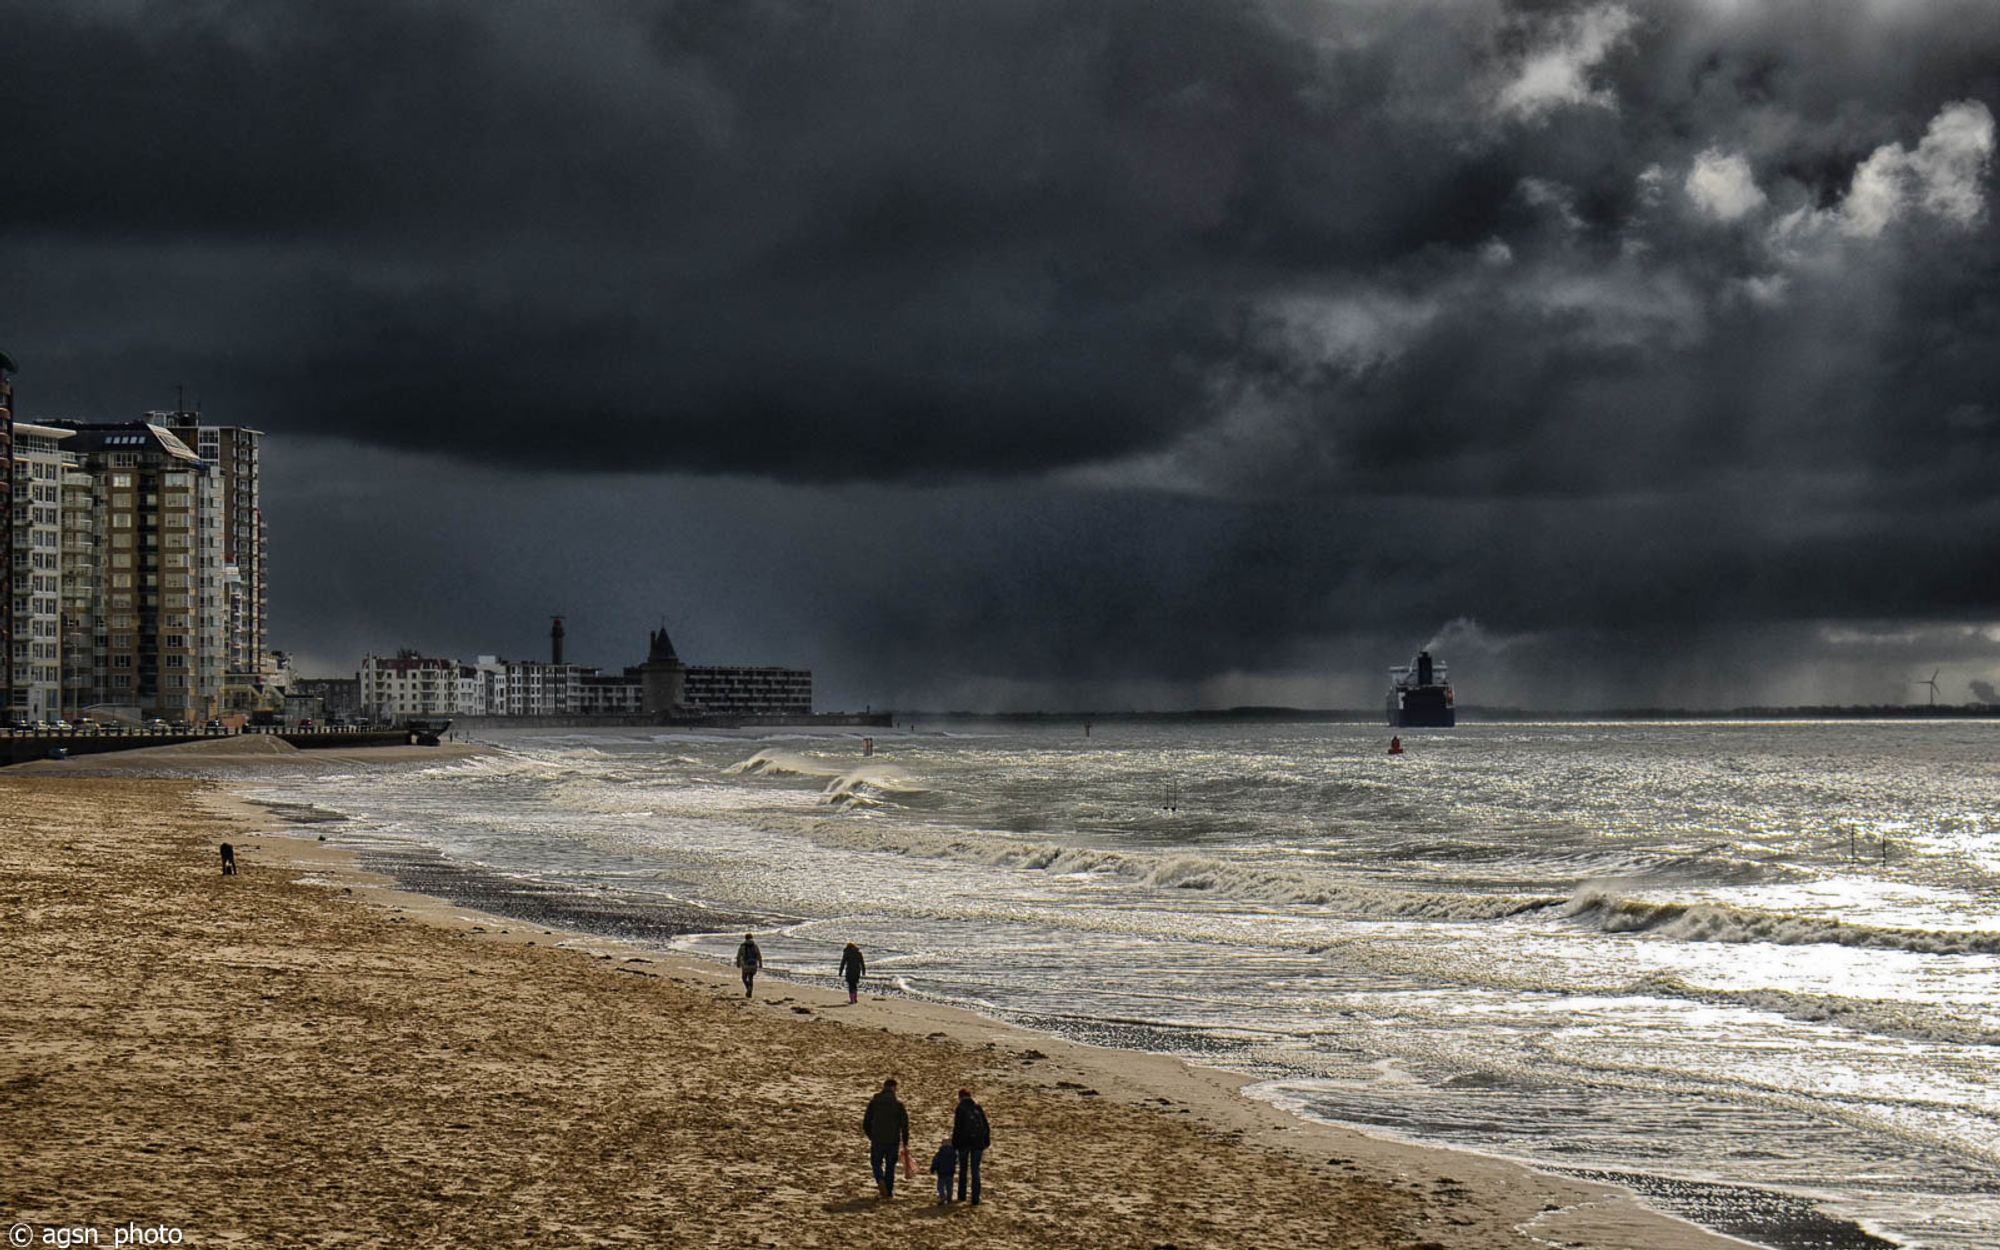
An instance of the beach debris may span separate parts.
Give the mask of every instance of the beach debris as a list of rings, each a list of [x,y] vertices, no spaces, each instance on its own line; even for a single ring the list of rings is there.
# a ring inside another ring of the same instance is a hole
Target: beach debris
[[[796,1014],[807,1015],[812,1015],[812,1008],[804,1006],[792,1006],[791,1011]]]

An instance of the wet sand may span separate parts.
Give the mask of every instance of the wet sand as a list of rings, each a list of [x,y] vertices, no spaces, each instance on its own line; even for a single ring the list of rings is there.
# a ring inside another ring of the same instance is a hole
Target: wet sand
[[[729,970],[408,894],[313,839],[269,834],[275,819],[203,780],[73,775],[0,772],[0,1125],[0,1214],[10,1223],[110,1226],[132,1220],[181,1228],[189,1245],[501,1245],[1173,1247],[1697,1247],[1735,1244],[1646,1210],[1620,1191],[1469,1155],[1408,1147],[1306,1122],[1238,1095],[1244,1078],[1167,1059],[1065,1043],[946,1007],[769,982],[747,1003]],[[982,1208],[936,1207],[922,1173],[886,1205],[875,1198],[858,1121],[868,1095],[889,1072],[901,1075],[920,1169],[947,1127],[953,1089],[972,1084],[995,1125]],[[236,843],[242,873],[222,878],[215,844]]]

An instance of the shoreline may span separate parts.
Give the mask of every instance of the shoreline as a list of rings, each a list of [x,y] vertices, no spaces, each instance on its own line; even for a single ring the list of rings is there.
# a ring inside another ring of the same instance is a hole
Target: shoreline
[[[871,994],[864,989],[861,1005],[886,1007],[883,1012],[831,1020],[849,1027],[871,1027],[915,1037],[1011,1046],[1033,1058],[1036,1077],[1150,1111],[1163,1107],[1247,1144],[1280,1152],[1310,1166],[1338,1158],[1348,1172],[1398,1185],[1424,1175],[1446,1191],[1459,1191],[1466,1181],[1528,1192],[1511,1194],[1522,1221],[1509,1230],[1533,1244],[1580,1248],[1622,1246],[1703,1250],[1711,1247],[1759,1245],[1650,1206],[1626,1185],[1544,1170],[1524,1160],[1402,1139],[1312,1117],[1283,1103],[1244,1092],[1264,1080],[1176,1055],[1081,1040],[967,1007],[896,991]],[[478,933],[484,940],[532,944],[543,937],[599,960],[645,955],[657,968],[628,970],[644,975],[697,981],[720,996],[734,996],[738,982],[731,967],[707,957],[648,943],[687,933],[730,931],[759,918],[739,917],[721,929],[688,925],[663,938],[566,928],[552,910],[531,909],[524,915],[490,909],[499,900],[455,898],[383,870],[382,859],[440,861],[454,885],[501,878],[424,853],[347,849],[288,822],[277,835],[321,851],[331,872],[345,884],[363,883],[368,901],[405,910],[420,923]],[[773,981],[786,987],[781,1003],[799,1002],[813,1009],[849,1010],[839,989],[773,973],[758,978],[760,1001]],[[265,819],[287,820],[267,802],[230,793],[230,799]],[[566,919],[605,911],[596,901],[571,894]],[[335,825],[345,818],[328,812],[311,822]],[[1830,1247],[1888,1242],[1814,1241]],[[525,893],[512,889],[506,903],[518,903]],[[559,893],[537,888],[528,897]]]
[[[1060,1046],[1080,1053],[1067,1077],[1100,1077],[1096,1084],[1119,1084],[1100,1075],[1132,1058],[1189,1069],[1224,1094],[1231,1107],[1275,1110],[1283,1122],[1257,1114],[1257,1141],[1314,1162],[1322,1145],[1337,1149],[1357,1138],[1394,1150],[1416,1152],[1419,1166],[1440,1167],[1454,1158],[1472,1158],[1543,1177],[1582,1183],[1614,1191],[1646,1213],[1727,1245],[1812,1250],[1893,1250],[1899,1244],[1819,1209],[1806,1199],[1768,1189],[1711,1181],[1689,1181],[1636,1169],[1586,1164],[1564,1167],[1467,1147],[1417,1140],[1385,1130],[1315,1117],[1293,1098],[1249,1092],[1269,1080],[1181,1054],[1147,1047],[1144,1034],[1157,1028],[1086,1019],[1063,1021],[1026,1012],[995,1012],[900,990],[885,990],[872,997],[877,1003],[910,1005],[949,1019],[956,1015],[1034,1046]],[[530,886],[492,872],[451,862],[432,850],[351,849],[355,871],[371,875],[395,893],[484,918],[491,924],[553,925],[540,931],[578,949],[634,951],[675,962],[674,973],[705,978],[719,994],[733,992],[732,969],[714,958],[670,947],[674,937],[757,928],[769,933],[785,926],[774,916],[702,914],[700,919],[733,921],[722,925],[695,923],[696,908],[686,906],[669,920],[623,929],[629,913],[669,909],[653,902],[622,905],[556,887]],[[839,1003],[833,975],[798,980],[778,970],[758,979]],[[1716,1227],[1648,1200],[1699,1208],[1741,1228]],[[1225,1132],[1250,1131],[1240,1116],[1210,1105],[1205,1111]],[[1563,1239],[1564,1216],[1537,1233],[1556,1245],[1616,1244]],[[1328,1144],[1284,1135],[1302,1127],[1340,1135]],[[1122,1092],[1144,1104],[1158,1104],[1160,1092],[1150,1084]],[[316,808],[313,822],[337,824],[345,817]],[[891,1030],[915,1033],[918,1026],[889,1023]],[[604,919],[615,928],[577,927]],[[273,807],[264,800],[246,799],[255,808]],[[1645,1240],[1645,1246],[1680,1244]]]
[[[989,1162],[989,1189],[997,1189],[992,1164],[1001,1162],[1008,1191],[1026,1183],[1015,1170],[1016,1110],[1030,1104],[1090,1126],[1141,1116],[1141,1140],[1163,1134],[1196,1148],[1172,1166],[1185,1169],[1228,1162],[1222,1182],[1247,1186],[1274,1168],[1296,1185],[1333,1186],[1326,1209],[1307,1212],[1316,1221],[1360,1205],[1369,1219],[1341,1228],[1354,1244],[1458,1247],[1518,1245],[1700,1247],[1746,1244],[1651,1209],[1622,1188],[1555,1175],[1492,1156],[1406,1143],[1312,1120],[1241,1092],[1256,1079],[1147,1052],[1111,1050],[1053,1036],[961,1008],[909,997],[865,995],[860,1007],[846,1007],[844,994],[804,982],[780,982],[748,1008],[739,1003],[730,970],[698,956],[518,919],[404,889],[362,866],[360,852],[318,841],[318,834],[212,780],[181,783],[180,803],[201,815],[195,840],[224,831],[277,842],[240,847],[245,868],[304,905],[330,912],[362,938],[382,938],[408,920],[448,949],[450,935],[496,955],[535,961],[480,974],[514,980],[545,969],[568,989],[602,989],[601,981],[645,981],[676,998],[676,1006],[771,1024],[780,1038],[825,1034],[816,1024],[837,1021],[850,1043],[878,1031],[927,1065],[988,1061],[976,1074],[989,1109],[1006,1107],[995,1119],[1000,1148]],[[819,1203],[856,1190],[848,1140],[837,1133],[825,1145],[843,1158],[844,1187],[806,1195],[805,1216],[858,1214]],[[1247,1193],[1205,1196],[1217,1215],[1280,1218]],[[992,1244],[1092,1244],[1044,1227],[1027,1241],[1004,1237]],[[1158,1217],[1130,1210],[1110,1227],[1127,1240]],[[723,1224],[711,1244],[747,1244],[747,1226]],[[127,796],[132,788],[166,785],[127,777],[97,782]],[[19,1056],[0,1049],[0,1081],[15,1082]],[[28,1210],[19,1193],[0,1193],[15,1211]],[[982,1241],[997,1231],[982,1214]],[[30,789],[59,784],[22,777]],[[1237,1156],[1244,1150],[1264,1159],[1268,1167]],[[856,1109],[866,1090],[858,1086],[851,1091]],[[0,783],[16,790],[14,769]]]

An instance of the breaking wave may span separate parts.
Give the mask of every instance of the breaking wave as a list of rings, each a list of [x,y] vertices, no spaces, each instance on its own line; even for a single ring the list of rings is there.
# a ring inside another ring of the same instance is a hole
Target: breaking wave
[[[723,769],[724,773],[739,775],[821,777],[839,777],[843,771],[840,766],[794,752],[766,749]]]
[[[881,807],[893,797],[924,793],[924,787],[920,786],[901,769],[893,764],[882,763],[866,765],[835,777],[827,783],[823,792],[826,803],[850,809]]]
[[[1975,1021],[1952,1017],[1934,1009],[1909,1003],[1770,989],[1728,990],[1693,986],[1670,974],[1660,973],[1643,978],[1626,989],[1629,994],[1677,998],[1722,1007],[1736,1007],[1773,1013],[1798,1021],[1833,1025],[1868,1034],[1901,1037],[1918,1041],[1987,1046],[2000,1045],[2000,1033]]]
[[[1652,934],[1681,941],[1797,945],[1823,944],[1944,955],[2000,954],[2000,931],[1940,931],[1859,925],[1822,917],[1776,913],[1712,903],[1655,902],[1630,898],[1611,886],[1598,883],[1584,886],[1561,907],[1560,916],[1594,926],[1602,932]]]
[[[814,831],[815,840],[857,850],[977,863],[992,867],[1066,875],[1115,876],[1142,887],[1189,891],[1249,902],[1324,906],[1358,918],[1469,921],[1499,919],[1564,903],[1562,897],[1382,889],[1345,883],[1302,872],[1237,863],[1197,853],[1154,853],[1070,846],[1054,842],[1003,837],[964,837],[905,829],[827,828]]]

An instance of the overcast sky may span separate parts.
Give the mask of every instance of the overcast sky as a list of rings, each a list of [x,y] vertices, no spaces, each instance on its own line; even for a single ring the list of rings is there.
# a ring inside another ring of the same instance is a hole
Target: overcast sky
[[[18,361],[17,414],[124,420],[190,389],[211,421],[266,429],[274,638],[316,672],[351,671],[363,650],[540,654],[550,612],[567,612],[573,659],[632,664],[663,615],[690,661],[810,664],[825,706],[1377,705],[1388,665],[1435,641],[1467,702],[1562,706],[1919,701],[1935,668],[1946,702],[2000,679],[2000,240],[1991,206],[2000,9],[1992,0],[1702,0],[1632,4],[1478,0],[207,0],[0,0],[6,152],[0,191],[0,346]]]

